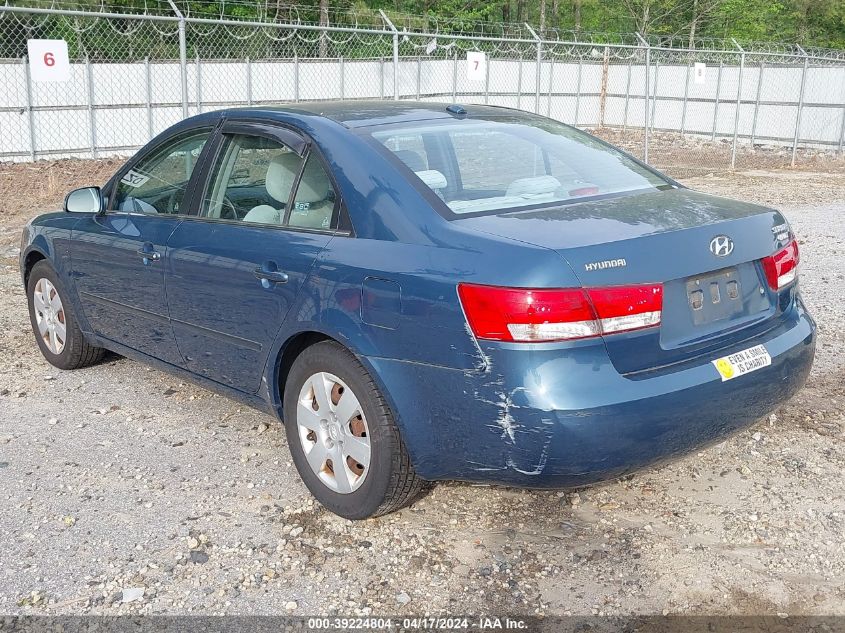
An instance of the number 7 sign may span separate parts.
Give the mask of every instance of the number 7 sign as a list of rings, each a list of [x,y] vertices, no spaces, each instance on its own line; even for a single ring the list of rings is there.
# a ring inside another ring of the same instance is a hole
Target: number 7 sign
[[[70,68],[67,43],[65,40],[41,40],[29,39],[27,43],[31,80],[38,82],[45,82],[54,81],[63,82],[70,80]]]
[[[487,61],[485,52],[473,51],[467,51],[467,80],[484,81],[486,78],[486,67]]]

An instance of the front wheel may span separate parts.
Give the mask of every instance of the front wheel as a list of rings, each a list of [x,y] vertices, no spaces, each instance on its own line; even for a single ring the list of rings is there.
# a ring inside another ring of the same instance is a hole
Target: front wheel
[[[284,418],[288,442],[294,462],[303,481],[316,499],[329,510],[347,519],[362,519],[392,512],[410,503],[423,489],[424,483],[415,473],[388,406],[367,371],[350,352],[335,342],[325,341],[307,348],[295,360],[285,385],[284,402]]]
[[[39,348],[46,360],[58,368],[67,370],[85,367],[98,362],[104,354],[104,350],[86,342],[80,329],[64,288],[56,273],[45,259],[35,264],[29,274],[27,285],[27,296],[32,328]]]

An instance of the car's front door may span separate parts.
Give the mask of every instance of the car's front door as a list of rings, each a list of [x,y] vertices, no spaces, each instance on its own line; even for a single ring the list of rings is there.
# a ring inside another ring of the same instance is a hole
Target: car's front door
[[[182,220],[192,185],[192,175],[213,130],[204,128],[190,130],[153,148],[130,162],[112,181],[107,212],[82,218],[72,229],[71,256],[73,275],[87,321],[97,335],[173,364],[182,364],[169,321],[165,293],[165,257],[167,240]]]
[[[302,138],[287,129],[234,122],[224,124],[214,159],[209,158],[205,188],[196,216],[185,220],[169,237],[167,299],[174,332],[188,370],[250,394],[258,391],[269,348],[315,260],[335,232],[339,202],[321,159]]]

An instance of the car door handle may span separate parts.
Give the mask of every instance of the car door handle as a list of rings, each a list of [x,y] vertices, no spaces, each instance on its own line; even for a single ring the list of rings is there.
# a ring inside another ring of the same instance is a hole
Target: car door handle
[[[287,273],[280,271],[269,271],[259,267],[254,270],[254,275],[257,279],[273,283],[285,283],[288,281],[289,277]]]
[[[140,248],[135,252],[145,260],[155,261],[159,261],[161,258],[161,253],[153,250],[148,250],[144,248]]]

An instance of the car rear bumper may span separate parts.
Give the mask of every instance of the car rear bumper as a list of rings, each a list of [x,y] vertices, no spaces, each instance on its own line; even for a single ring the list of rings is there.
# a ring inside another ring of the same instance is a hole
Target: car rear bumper
[[[532,487],[573,487],[613,478],[716,442],[761,418],[793,395],[804,383],[811,369],[815,347],[815,324],[798,299],[785,320],[768,332],[721,351],[720,356],[763,343],[772,358],[771,365],[724,383],[707,356],[673,367],[628,378],[616,372],[602,345],[558,347],[550,345],[521,346],[498,344],[483,348],[486,371],[464,372],[416,363],[376,358],[365,358],[387,394],[418,473],[426,479],[456,479]]]

